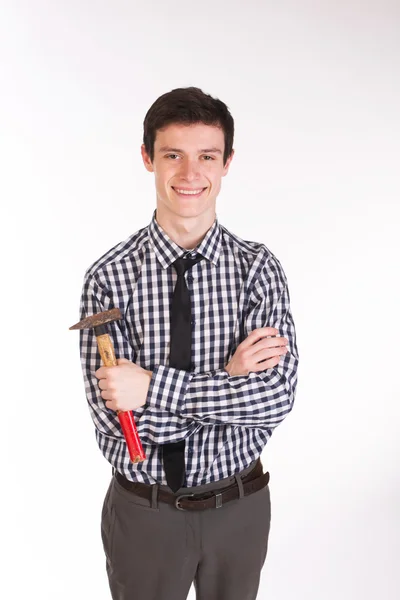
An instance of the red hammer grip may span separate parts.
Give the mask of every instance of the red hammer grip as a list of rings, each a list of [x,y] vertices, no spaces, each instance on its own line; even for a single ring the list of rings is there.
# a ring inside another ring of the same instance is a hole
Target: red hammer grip
[[[126,441],[131,460],[134,464],[142,461],[146,458],[143,450],[134,420],[132,411],[117,411],[119,421]]]

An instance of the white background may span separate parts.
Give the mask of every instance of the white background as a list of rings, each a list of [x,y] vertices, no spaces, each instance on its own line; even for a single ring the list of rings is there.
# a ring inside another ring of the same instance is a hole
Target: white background
[[[142,124],[146,111],[158,96],[176,87],[194,85],[227,103],[235,120],[235,156],[217,201],[218,221],[240,237],[265,243],[281,261],[288,279],[300,355],[298,390],[294,410],[276,431],[261,458],[271,474],[272,520],[269,551],[262,574],[258,598],[268,600],[399,599],[400,518],[398,341],[399,337],[399,207],[400,5],[397,1],[253,2],[173,2],[16,0],[0,4],[1,96],[1,148],[3,348],[2,391],[2,571],[0,596],[8,599],[110,599],[100,535],[100,511],[112,471],[97,446],[85,397],[78,348],[78,333],[67,329],[79,319],[79,299],[85,269],[105,251],[149,223],[156,203],[153,174],[146,172],[141,160]]]

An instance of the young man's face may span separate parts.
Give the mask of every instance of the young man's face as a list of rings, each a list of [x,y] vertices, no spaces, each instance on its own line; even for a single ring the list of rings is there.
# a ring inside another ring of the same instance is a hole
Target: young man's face
[[[234,151],[223,166],[224,136],[222,129],[200,123],[193,125],[171,124],[164,129],[157,131],[154,147],[154,159],[152,163],[143,144],[141,148],[143,161],[147,170],[155,173],[155,179],[157,198],[157,207],[163,212],[173,213],[182,217],[196,217],[207,213],[211,216],[215,214],[215,203],[221,187],[221,178],[227,174]],[[185,194],[184,191],[196,193]]]

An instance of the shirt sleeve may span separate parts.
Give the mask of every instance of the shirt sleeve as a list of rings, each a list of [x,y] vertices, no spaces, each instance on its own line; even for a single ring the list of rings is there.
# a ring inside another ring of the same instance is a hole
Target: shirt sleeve
[[[107,407],[101,393],[95,372],[103,365],[99,351],[94,329],[80,329],[80,356],[86,396],[89,407],[91,417],[96,428],[97,438],[101,440],[101,445],[111,446],[117,442],[123,441],[123,435],[117,413]],[[190,435],[199,428],[199,424],[192,419],[185,418],[177,414],[173,414],[166,408],[151,407],[146,404],[133,411],[134,418],[138,433],[142,443],[166,443],[170,441],[179,441]],[[85,273],[80,302],[80,320],[93,314],[114,308],[112,293],[105,288],[90,270]],[[136,363],[135,353],[130,341],[123,318],[107,324],[108,331],[113,343],[116,358],[124,357]]]
[[[278,329],[279,335],[288,338],[288,353],[281,357],[278,365],[258,372],[251,372],[247,375],[230,376],[223,368],[197,374],[158,364],[153,371],[147,398],[147,403],[151,406],[168,410],[206,425],[226,424],[271,430],[281,423],[293,407],[297,383],[298,353],[295,328],[290,308],[290,297],[286,276],[278,259],[272,254],[265,264],[250,296],[247,312],[244,316],[243,337],[242,342],[255,328],[274,327]]]

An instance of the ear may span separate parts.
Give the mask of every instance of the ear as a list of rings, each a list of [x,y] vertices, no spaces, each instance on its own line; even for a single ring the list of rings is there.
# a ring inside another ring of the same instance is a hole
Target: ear
[[[141,146],[141,153],[143,161],[144,164],[146,169],[150,172],[153,172],[154,170],[152,163],[148,154],[146,151],[145,146],[143,143]]]
[[[233,148],[232,151],[229,157],[228,158],[225,166],[222,173],[222,177],[223,177],[227,174],[232,160],[234,155],[235,151]]]

